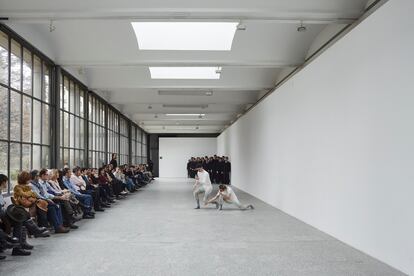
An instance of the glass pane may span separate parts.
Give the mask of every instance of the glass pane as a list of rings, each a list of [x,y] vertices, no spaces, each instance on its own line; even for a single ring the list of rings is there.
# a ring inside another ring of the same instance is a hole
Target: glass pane
[[[69,147],[73,148],[75,145],[75,123],[74,116],[72,115],[70,115],[70,122],[69,135],[70,139],[69,142]]]
[[[42,114],[43,118],[42,119],[43,126],[42,124],[42,144],[46,144],[47,145],[49,144],[50,128],[50,112],[49,105],[45,104],[42,104],[43,111]]]
[[[84,117],[84,108],[85,98],[85,94],[84,90],[81,90],[80,93],[80,105],[79,114],[83,119]]]
[[[34,145],[33,148],[33,161],[32,168],[38,170],[42,169],[41,168],[41,147],[39,146]]]
[[[75,85],[74,90],[74,109],[75,107],[74,113],[77,115],[79,115],[80,112],[79,105],[80,98],[79,93],[79,89],[78,85]]]
[[[4,88],[5,87],[0,86],[0,134],[0,139],[8,139],[8,115],[9,117],[8,108],[8,89]]]
[[[22,140],[25,142],[31,142],[31,137],[32,131],[31,127],[32,113],[31,114],[32,108],[32,100],[31,98],[27,96],[23,96],[23,108],[22,112],[23,112],[22,132]]]
[[[82,149],[80,152],[79,150],[77,157],[78,155],[79,165],[79,166],[83,167],[85,166],[84,161],[84,152]]]
[[[21,137],[21,96],[20,94],[10,90],[11,98],[10,121],[10,138],[11,140],[20,141]]]
[[[42,149],[42,168],[49,168],[49,159],[50,151],[49,147],[45,146],[43,146]]]
[[[17,179],[17,176],[20,170],[21,170],[20,165],[21,156],[20,153],[20,144],[16,143],[11,143],[10,146],[10,178],[13,183],[15,183]]]
[[[74,135],[75,142],[75,148],[79,148],[79,139],[80,141],[79,132],[79,119],[78,117],[74,117],[75,121],[74,124],[74,128],[75,129],[71,130],[75,132]]]
[[[8,146],[7,142],[1,142],[0,140],[0,173],[6,175],[8,175],[7,167],[8,157]],[[6,192],[8,191],[8,187],[4,187],[6,188],[4,190],[0,190],[1,193]],[[9,183],[10,185],[10,182]]]
[[[7,171],[8,153],[8,144],[9,143],[0,141],[0,173],[3,174],[8,175]]]
[[[22,147],[22,170],[27,170],[27,171],[31,170],[31,145],[23,144]]]
[[[74,151],[75,150],[71,149],[69,155],[69,163],[71,167],[73,167],[77,165],[75,162],[74,156],[75,154],[74,155]]]
[[[41,120],[42,116],[41,111],[41,105],[40,101],[34,100],[33,101],[33,134],[32,132],[33,138],[33,143],[41,143],[41,125],[42,121]]]
[[[43,101],[48,102],[50,102],[50,67],[45,64],[43,64],[43,75],[44,73],[43,81],[44,79],[43,86]]]
[[[41,69],[42,63],[41,65],[41,60],[38,56],[34,56],[33,78],[33,90],[34,88],[33,96],[39,99],[41,99],[41,82],[42,81],[41,74]]]
[[[69,114],[65,112],[63,112],[63,126],[64,134],[63,132],[64,140],[64,147],[69,147]],[[69,161],[67,160],[66,160],[67,162]]]
[[[63,83],[61,79],[60,82],[59,86],[60,94],[60,109],[63,109],[64,106],[63,101],[64,103],[63,88]]]
[[[69,81],[65,76],[64,79],[64,88],[63,86],[64,93],[64,97],[63,95],[64,101],[64,110],[69,111]]]
[[[0,31],[0,82],[4,84],[8,85],[8,37],[6,34]]]
[[[32,56],[30,51],[24,48],[23,51],[23,92],[31,95],[32,91]]]
[[[49,105],[45,104],[42,104],[42,109],[43,107],[42,114],[42,121],[43,125],[42,126],[42,144],[47,145],[49,145],[50,127],[50,114]]]
[[[79,148],[84,149],[85,147],[85,138],[84,140],[85,135],[84,130],[85,126],[84,123],[85,125],[85,120],[80,119],[82,120],[80,120],[79,131]]]
[[[69,161],[70,163],[69,156],[69,149],[64,149],[64,155],[63,153],[64,157],[63,160],[63,164],[66,165],[70,166]]]
[[[74,113],[75,111],[75,91],[74,82],[72,81],[70,81],[70,95],[69,93],[70,99],[70,103],[69,101],[70,108],[70,112]]]
[[[11,81],[10,86],[18,90],[21,90],[21,71],[22,73],[21,66],[21,48],[20,44],[13,40],[11,42]]]

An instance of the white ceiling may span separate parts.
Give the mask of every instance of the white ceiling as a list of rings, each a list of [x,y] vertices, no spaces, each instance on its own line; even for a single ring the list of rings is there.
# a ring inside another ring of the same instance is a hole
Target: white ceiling
[[[0,0],[0,17],[8,17],[10,21],[3,21],[17,30],[22,30],[26,27],[32,30],[24,32],[36,34],[36,40],[46,40],[53,50],[55,62],[72,71],[81,72],[86,84],[149,132],[162,133],[218,133],[259,99],[264,93],[274,87],[280,73],[303,63],[312,45],[323,30],[336,25],[351,23],[361,15],[368,1],[364,0],[226,0],[135,1],[131,0],[92,0],[88,1],[26,0],[14,1]],[[168,21],[241,21],[246,27],[246,31],[237,31],[230,51],[140,51],[130,21]],[[151,80],[148,67],[155,66],[222,66],[221,80]],[[213,96],[167,96],[158,94],[158,90],[188,91],[213,91]],[[165,113],[206,113],[204,119],[183,117],[172,119]],[[165,107],[166,104],[185,105],[207,105],[207,107]],[[307,32],[296,32],[301,20],[307,28]],[[56,28],[53,32],[49,31],[50,19]]]

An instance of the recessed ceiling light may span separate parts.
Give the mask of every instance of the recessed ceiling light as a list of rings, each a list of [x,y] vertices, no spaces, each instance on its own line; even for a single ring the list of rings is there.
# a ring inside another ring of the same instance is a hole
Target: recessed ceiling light
[[[149,67],[150,73],[152,79],[220,79],[221,73],[221,67]]]
[[[131,22],[133,28],[137,39],[140,50],[199,50],[222,51],[230,51],[232,46],[233,39],[237,28],[238,22]]]

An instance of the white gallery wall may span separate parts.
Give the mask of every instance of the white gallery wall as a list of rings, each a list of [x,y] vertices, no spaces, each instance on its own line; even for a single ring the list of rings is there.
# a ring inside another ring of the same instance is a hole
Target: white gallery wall
[[[406,273],[414,275],[414,33],[413,11],[414,13],[414,0],[393,0],[388,2],[325,52],[235,123],[218,137],[218,155],[230,155],[232,163],[232,183],[243,190],[368,254]]]
[[[188,159],[191,157],[211,156],[217,153],[217,145],[216,138],[159,138],[159,173],[160,177],[187,177],[187,172],[186,168]]]

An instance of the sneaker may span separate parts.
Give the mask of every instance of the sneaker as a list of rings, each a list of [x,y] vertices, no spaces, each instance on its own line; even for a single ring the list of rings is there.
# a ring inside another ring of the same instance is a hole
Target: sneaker
[[[14,248],[12,252],[12,256],[27,256],[31,255],[31,252],[20,248]]]

